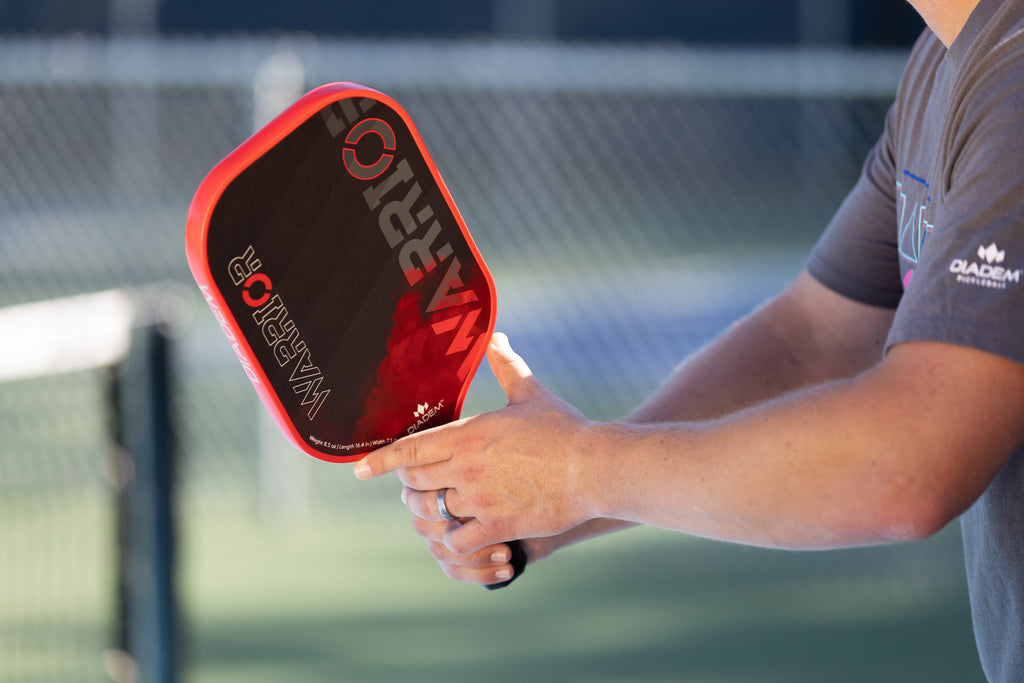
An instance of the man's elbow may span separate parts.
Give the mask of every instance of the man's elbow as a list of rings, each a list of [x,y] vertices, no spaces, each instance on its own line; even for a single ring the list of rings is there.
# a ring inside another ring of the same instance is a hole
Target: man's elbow
[[[962,513],[964,506],[942,496],[928,495],[906,495],[883,506],[873,521],[873,532],[882,542],[905,542],[925,540],[935,535],[944,529]]]

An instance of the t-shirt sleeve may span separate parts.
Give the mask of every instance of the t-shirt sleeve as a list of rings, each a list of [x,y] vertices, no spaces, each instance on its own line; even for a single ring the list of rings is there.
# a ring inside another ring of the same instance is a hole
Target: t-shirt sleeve
[[[943,152],[947,157],[940,183],[941,200],[933,217],[933,230],[922,247],[920,259],[898,309],[887,345],[922,340],[946,342],[984,350],[1024,363],[1024,183],[1024,78],[1019,73],[1020,58],[1014,71],[994,71],[961,99],[961,108],[951,114],[959,119],[954,134],[944,141]]]
[[[844,200],[810,254],[807,269],[811,276],[833,291],[861,303],[893,309],[899,304],[903,291],[900,275],[897,246],[894,145],[895,105],[887,115],[883,134],[867,156],[858,181]]]

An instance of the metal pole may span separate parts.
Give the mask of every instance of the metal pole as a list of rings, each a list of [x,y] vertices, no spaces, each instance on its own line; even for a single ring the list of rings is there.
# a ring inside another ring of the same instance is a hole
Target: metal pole
[[[110,0],[108,7],[109,11],[111,33],[118,34],[154,34],[158,26],[158,0]]]
[[[526,38],[539,39],[553,39],[557,32],[557,14],[554,0],[493,0],[492,9],[494,33],[496,37],[520,39]]]
[[[124,516],[120,523],[122,546],[120,589],[123,596],[120,611],[125,623],[119,629],[122,649],[129,655],[140,680],[145,683],[174,683],[178,675],[178,620],[175,579],[176,540],[174,506],[175,476],[173,439],[170,410],[169,342],[156,323],[133,329],[130,351],[115,376],[114,396],[119,410],[118,428],[121,448],[128,459],[127,482],[121,489],[119,507]]]
[[[800,43],[804,45],[848,45],[852,37],[852,5],[850,0],[799,0],[798,30]]]

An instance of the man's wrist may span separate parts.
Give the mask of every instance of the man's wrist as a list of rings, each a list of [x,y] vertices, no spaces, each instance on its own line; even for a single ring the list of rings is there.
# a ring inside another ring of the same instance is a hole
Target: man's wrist
[[[621,482],[617,472],[615,453],[625,446],[630,425],[589,421],[576,434],[569,445],[569,485],[574,504],[584,522],[599,518],[615,518],[621,489]]]

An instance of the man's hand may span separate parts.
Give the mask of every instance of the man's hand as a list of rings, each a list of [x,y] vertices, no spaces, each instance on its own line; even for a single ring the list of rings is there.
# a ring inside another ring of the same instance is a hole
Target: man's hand
[[[510,401],[506,408],[406,437],[365,457],[353,470],[362,480],[394,471],[406,487],[403,498],[415,516],[425,522],[443,522],[437,506],[437,490],[447,489],[446,508],[461,520],[447,524],[439,536],[437,527],[417,526],[422,536],[440,539],[447,551],[472,558],[459,560],[431,545],[431,550],[447,570],[466,560],[478,571],[501,549],[493,546],[515,539],[552,536],[577,526],[594,516],[576,495],[581,446],[589,423],[579,411],[559,399],[536,379],[522,358],[513,352],[505,335],[495,334],[486,353],[492,370]]]
[[[489,585],[509,580],[513,575],[513,569],[510,563],[511,551],[506,543],[493,544],[468,553],[457,553],[446,546],[443,539],[450,527],[458,528],[464,523],[460,520],[449,522],[429,521],[413,517],[413,529],[425,539],[429,552],[435,558],[446,575],[455,580],[472,584]],[[518,541],[524,546],[529,564],[545,558],[560,546],[558,536]],[[406,488],[403,492],[403,499],[408,491]]]

